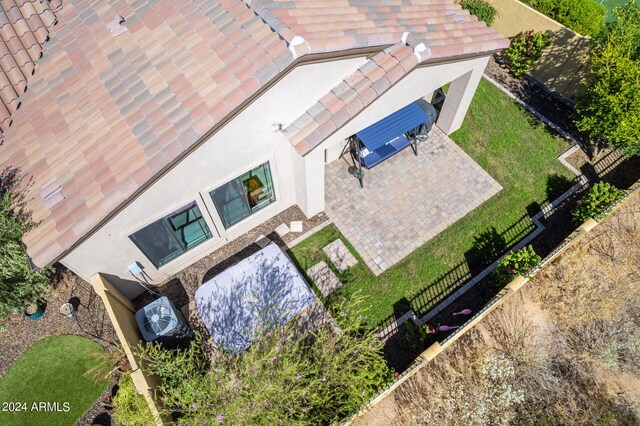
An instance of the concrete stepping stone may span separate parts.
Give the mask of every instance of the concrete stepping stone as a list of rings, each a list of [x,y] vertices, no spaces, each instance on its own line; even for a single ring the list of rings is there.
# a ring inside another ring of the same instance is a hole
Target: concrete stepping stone
[[[264,248],[269,244],[271,243],[271,240],[267,237],[266,236],[261,234],[255,241],[258,246],[262,248]]]
[[[303,222],[301,221],[291,221],[290,224],[290,231],[294,233],[301,233],[303,230]]]
[[[323,248],[324,253],[327,255],[333,264],[340,273],[344,272],[357,264],[357,260],[342,241],[341,239],[337,239]]]
[[[283,237],[289,233],[290,231],[289,227],[285,224],[283,223],[276,228],[275,231],[280,237]]]
[[[308,276],[315,284],[323,296],[327,296],[342,286],[341,282],[335,274],[323,260],[317,264],[313,266],[306,271]]]

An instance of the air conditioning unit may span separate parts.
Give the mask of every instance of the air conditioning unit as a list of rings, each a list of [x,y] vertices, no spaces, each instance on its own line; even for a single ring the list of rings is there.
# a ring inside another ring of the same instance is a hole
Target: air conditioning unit
[[[182,345],[192,338],[193,334],[187,322],[181,312],[177,310],[171,301],[166,297],[162,297],[145,306],[136,312],[135,317],[143,338],[146,342],[159,342],[164,346],[170,348]]]

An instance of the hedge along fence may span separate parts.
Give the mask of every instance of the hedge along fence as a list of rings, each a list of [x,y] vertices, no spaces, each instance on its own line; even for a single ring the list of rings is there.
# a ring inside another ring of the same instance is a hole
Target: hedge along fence
[[[498,15],[493,24],[492,28],[508,37],[513,37],[520,32],[532,30],[549,32],[551,44],[543,51],[542,57],[533,66],[530,75],[550,89],[574,101],[584,90],[582,80],[588,77],[590,70],[590,39],[577,33],[530,7],[518,0],[488,0],[498,11]]]
[[[156,425],[160,426],[172,423],[165,417],[161,416],[158,403],[153,397],[155,389],[159,386],[160,382],[158,378],[145,372],[143,367],[135,355],[135,349],[142,340],[135,316],[135,308],[129,299],[112,285],[107,279],[100,274],[95,274],[91,279],[95,291],[101,298],[127,358],[132,368],[131,378],[137,391],[144,396],[155,419]]]
[[[640,179],[635,184],[631,186],[625,195],[618,200],[596,218],[589,219],[572,232],[568,237],[524,276],[519,275],[508,284],[480,310],[441,342],[436,342],[422,352],[410,367],[402,374],[397,377],[395,381],[386,387],[363,406],[361,410],[348,420],[347,425],[367,410],[387,397],[396,388],[419,371],[448,347],[470,330],[490,313],[511,297],[545,266],[584,237],[589,232],[595,228],[609,215],[632,197],[640,192]]]

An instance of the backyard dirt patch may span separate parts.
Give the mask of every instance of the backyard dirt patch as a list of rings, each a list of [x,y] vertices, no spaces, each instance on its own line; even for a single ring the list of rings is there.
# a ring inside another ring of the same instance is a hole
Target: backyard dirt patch
[[[587,142],[587,138],[575,128],[573,121],[574,111],[573,105],[559,95],[549,91],[529,77],[521,78],[516,78],[511,74],[501,65],[502,61],[499,55],[494,55],[489,62],[485,71],[486,74],[499,83],[517,97],[529,105],[537,111],[567,132],[580,142]]]

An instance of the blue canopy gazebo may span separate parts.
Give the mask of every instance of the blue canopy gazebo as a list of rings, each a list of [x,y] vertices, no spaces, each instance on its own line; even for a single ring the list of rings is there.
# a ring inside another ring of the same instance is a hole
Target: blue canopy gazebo
[[[420,105],[416,102],[412,103],[358,132],[350,138],[352,142],[348,145],[359,168],[353,172],[360,182],[361,187],[363,187],[363,167],[370,169],[411,145],[416,157],[418,153],[418,135],[429,131],[435,120],[436,112],[432,105],[424,101]],[[424,125],[426,129],[420,129]]]

